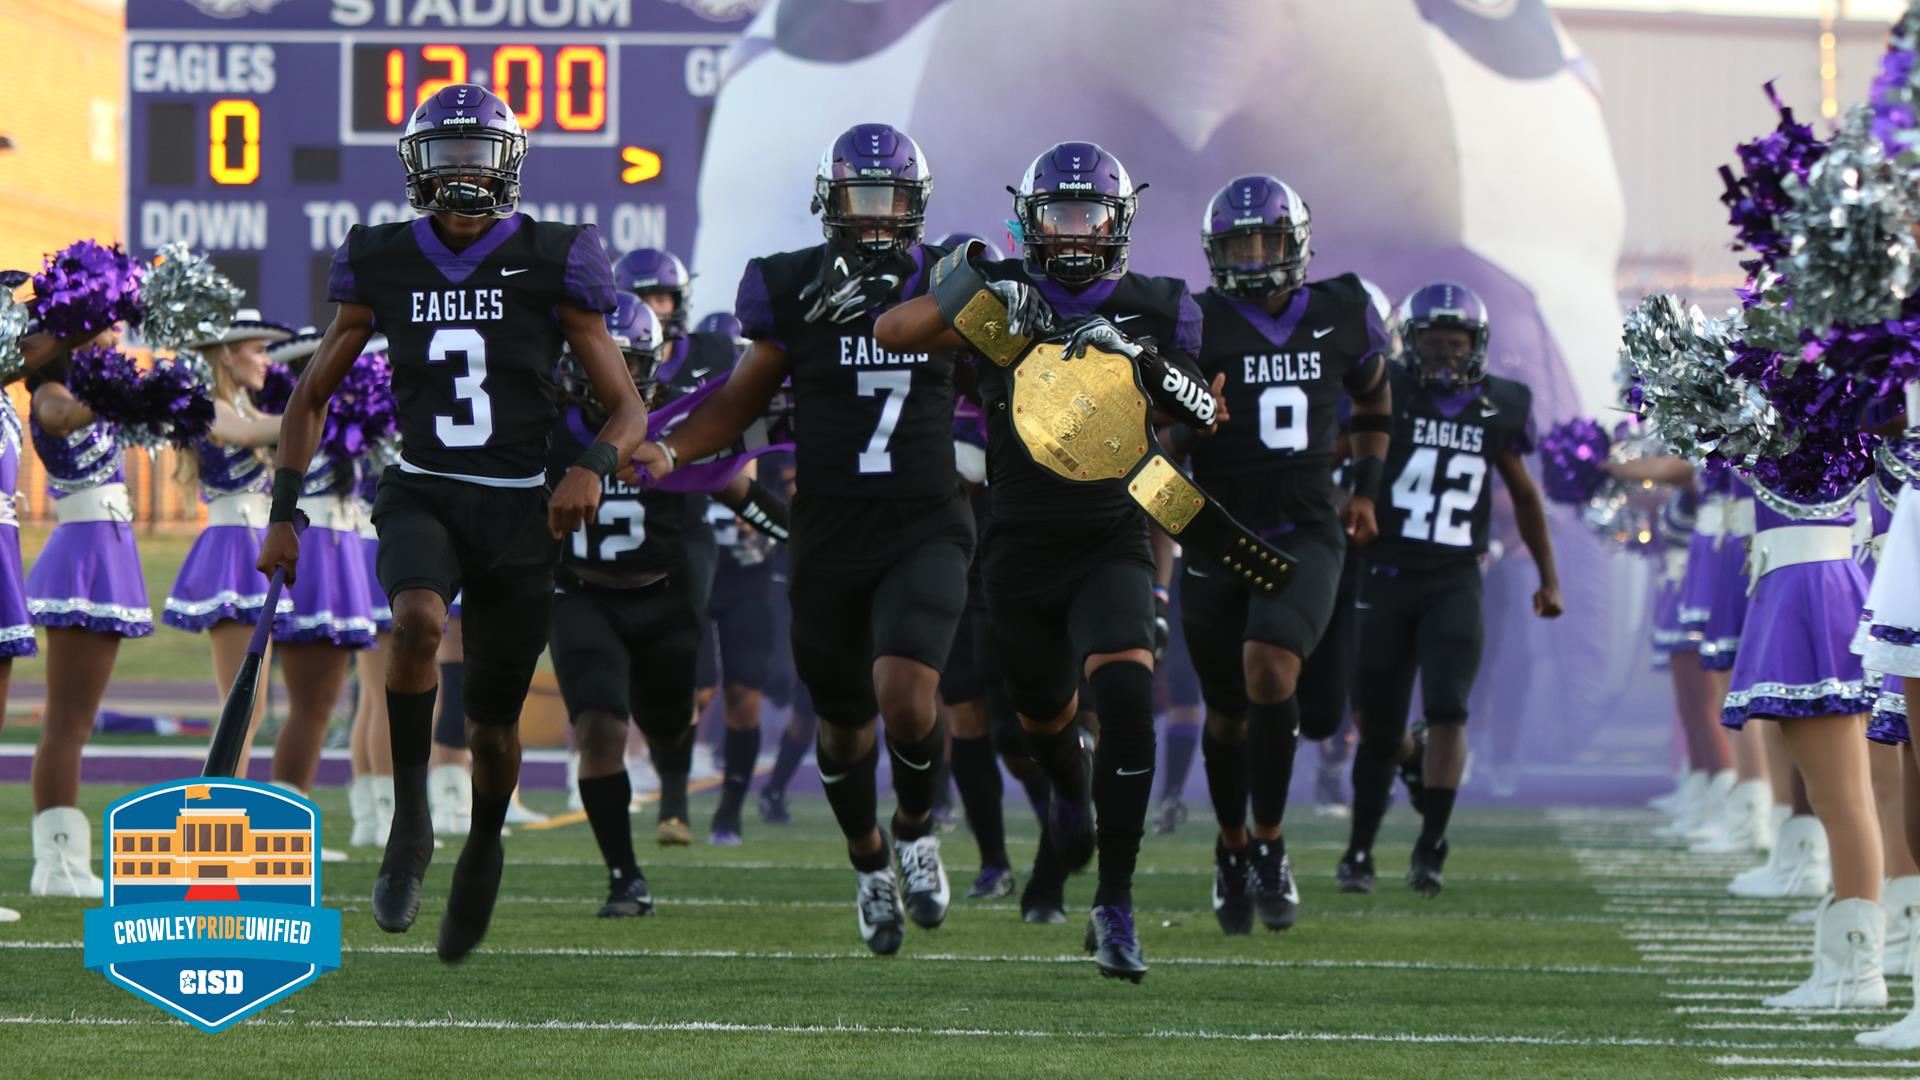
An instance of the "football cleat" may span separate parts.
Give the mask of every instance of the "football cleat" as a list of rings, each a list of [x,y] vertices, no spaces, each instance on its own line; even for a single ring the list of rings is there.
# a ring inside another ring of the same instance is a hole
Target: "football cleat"
[[[656,841],[661,847],[683,846],[691,846],[692,837],[689,825],[685,820],[678,818],[667,818],[659,821],[656,827]]]
[[[448,964],[461,962],[480,942],[488,929],[498,893],[504,862],[503,847],[495,840],[478,840],[470,834],[453,871],[448,902],[440,927],[437,950],[440,959]]]
[[[1278,842],[1255,839],[1251,845],[1252,882],[1254,905],[1263,924],[1271,931],[1282,931],[1292,928],[1297,918],[1299,895],[1292,873],[1290,859]]]
[[[862,938],[872,952],[885,956],[897,953],[903,941],[904,912],[891,867],[873,872],[857,872],[856,912],[858,928]]]
[[[1184,803],[1176,796],[1168,796],[1162,800],[1153,818],[1153,832],[1159,835],[1168,835],[1177,831],[1188,819],[1188,810]]]
[[[1247,849],[1233,850],[1216,840],[1216,871],[1212,896],[1212,907],[1221,928],[1227,935],[1243,935],[1251,933],[1254,915],[1252,897],[1252,870]]]
[[[709,846],[724,847],[740,847],[743,843],[743,839],[738,829],[721,826],[716,826],[711,832],[707,841]]]
[[[931,835],[914,840],[894,843],[900,869],[900,878],[905,887],[904,904],[913,922],[924,929],[935,929],[943,923],[950,901],[950,885],[939,851],[940,845],[937,837]]]
[[[597,916],[602,918],[650,916],[654,914],[654,902],[643,872],[636,868],[631,876],[622,877],[617,874],[610,876],[609,898],[598,911]]]
[[[1351,815],[1343,782],[1347,762],[1321,760],[1317,766],[1315,784],[1316,816],[1330,818],[1343,819]]]
[[[1128,908],[1113,906],[1094,907],[1089,929],[1094,939],[1094,959],[1103,977],[1124,979],[1139,984],[1148,970],[1135,929],[1132,911]]]
[[[1066,798],[1056,784],[1049,803],[1047,827],[1054,850],[1063,871],[1070,874],[1080,871],[1092,860],[1095,850],[1095,821],[1090,781],[1083,786],[1083,794],[1077,799]],[[1082,730],[1078,735],[1081,776],[1090,778],[1092,765],[1092,739]]]
[[[395,815],[391,824],[380,870],[373,887],[372,906],[376,923],[384,932],[403,933],[409,930],[419,911],[423,878],[438,842],[434,839],[425,786],[410,782],[395,785]]]
[[[1012,896],[1016,882],[1015,876],[1010,868],[989,866],[982,868],[976,877],[966,899],[994,899]]]
[[[1427,741],[1426,728],[1422,726],[1414,730],[1412,753],[1397,766],[1400,777],[1407,790],[1410,805],[1417,812],[1423,812],[1421,804],[1424,791],[1423,772]]]
[[[1030,873],[1020,901],[1023,921],[1030,924],[1047,925],[1063,924],[1068,920],[1064,908],[1063,884],[1056,880],[1050,880],[1036,866]]]
[[[1423,841],[1418,841],[1414,847],[1406,880],[1409,888],[1427,898],[1433,898],[1443,890],[1443,869],[1448,850],[1447,842],[1443,839],[1437,845],[1429,846]]]
[[[1369,851],[1349,851],[1342,859],[1336,868],[1336,880],[1339,892],[1351,894],[1370,894],[1374,893],[1376,878],[1374,864]]]
[[[762,821],[769,825],[786,825],[791,823],[791,817],[786,807],[784,792],[763,790],[758,797],[758,809]]]

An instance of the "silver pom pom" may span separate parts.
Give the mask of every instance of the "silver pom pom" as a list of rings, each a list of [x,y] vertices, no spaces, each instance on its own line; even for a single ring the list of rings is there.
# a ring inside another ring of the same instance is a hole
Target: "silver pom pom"
[[[161,349],[179,349],[195,342],[221,336],[231,324],[245,293],[217,270],[205,256],[192,253],[184,243],[176,242],[163,246],[140,286],[144,313],[140,331],[147,342]]]
[[[1696,459],[1715,452],[1735,463],[1789,451],[1798,440],[1786,431],[1777,410],[1755,389],[1727,374],[1728,344],[1745,326],[1709,319],[1670,294],[1651,294],[1630,312],[1623,326],[1622,362],[1641,383],[1641,408],[1651,434],[1682,456]]]
[[[19,377],[25,368],[25,359],[20,343],[27,333],[30,317],[27,307],[15,300],[11,289],[0,289],[0,384],[8,383]]]
[[[1610,546],[1632,551],[1644,548],[1654,540],[1653,515],[1637,504],[1630,487],[1616,480],[1608,480],[1581,510],[1581,521]]]

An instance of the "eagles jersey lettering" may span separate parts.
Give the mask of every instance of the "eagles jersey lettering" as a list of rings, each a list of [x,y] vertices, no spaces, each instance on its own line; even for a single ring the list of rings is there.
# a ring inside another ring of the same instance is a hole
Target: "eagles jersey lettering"
[[[1382,492],[1375,505],[1380,536],[1365,550],[1370,561],[1400,566],[1434,565],[1474,559],[1488,550],[1492,499],[1490,475],[1498,458],[1511,450],[1524,454],[1533,450],[1530,389],[1521,382],[1490,376],[1473,388],[1457,394],[1436,396],[1416,377],[1398,364],[1390,366],[1394,427]]]
[[[1072,483],[1034,464],[1012,430],[1008,409],[1012,370],[984,360],[978,363],[980,390],[988,427],[988,481],[996,521],[1066,521],[1095,525],[1141,513],[1120,483]],[[1028,276],[1023,260],[1011,259],[981,267],[988,280],[1020,280],[1036,285],[1061,322],[1076,322],[1093,315],[1104,316],[1129,338],[1153,338],[1162,352],[1188,368],[1201,345],[1201,312],[1181,279],[1125,272],[1121,277],[1104,279],[1077,293],[1051,280]]]
[[[564,542],[562,559],[565,565],[582,565],[639,578],[682,569],[688,532],[691,527],[704,528],[705,500],[679,493],[643,491],[610,475],[602,479],[602,492],[597,514]],[[568,406],[554,429],[546,467],[548,481],[556,485],[598,435],[575,406]]]
[[[1387,331],[1359,277],[1348,274],[1297,288],[1279,315],[1211,290],[1198,297],[1206,328],[1197,362],[1205,385],[1224,374],[1223,393],[1231,419],[1211,437],[1193,440],[1191,461],[1195,480],[1246,525],[1261,530],[1289,520],[1320,520],[1332,513],[1331,459],[1340,428],[1342,398],[1373,385],[1384,363]]]
[[[565,340],[555,310],[562,305],[603,312],[614,309],[611,268],[594,227],[543,222],[518,214],[497,222],[473,244],[458,253],[446,248],[428,218],[353,228],[335,256],[329,278],[328,299],[371,307],[377,331],[387,337],[401,432],[403,467],[502,486],[535,486],[543,482],[548,442],[558,414],[554,370]]]
[[[932,498],[950,494],[957,486],[950,432],[955,403],[954,353],[894,354],[881,348],[873,336],[874,320],[889,304],[845,323],[804,319],[812,300],[801,300],[801,291],[818,278],[829,253],[824,245],[751,260],[740,283],[735,313],[747,338],[779,345],[789,357],[794,394],[796,466],[809,494],[866,499]],[[894,303],[925,293],[928,270],[946,250],[922,245],[911,252],[915,269],[901,285]]]

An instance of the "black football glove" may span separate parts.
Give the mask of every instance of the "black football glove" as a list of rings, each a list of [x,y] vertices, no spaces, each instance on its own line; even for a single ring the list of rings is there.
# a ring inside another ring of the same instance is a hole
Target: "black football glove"
[[[801,291],[800,299],[813,301],[804,318],[808,322],[828,321],[836,324],[849,322],[869,312],[893,295],[913,269],[912,259],[904,252],[894,251],[851,266],[846,256],[829,251],[818,277]]]
[[[1157,588],[1154,593],[1154,637],[1153,654],[1156,665],[1164,662],[1170,642],[1171,634],[1169,599]]]

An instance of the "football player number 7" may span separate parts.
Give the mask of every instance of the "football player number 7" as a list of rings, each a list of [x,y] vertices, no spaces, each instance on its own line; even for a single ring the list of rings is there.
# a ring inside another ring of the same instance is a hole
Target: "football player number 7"
[[[890,439],[895,431],[911,387],[912,372],[908,371],[859,371],[857,375],[857,394],[862,397],[883,396],[881,415],[867,446],[859,455],[858,472],[862,474],[891,473]]]
[[[1477,504],[1486,473],[1486,460],[1478,455],[1459,453],[1450,455],[1445,472],[1446,482],[1466,481],[1465,487],[1448,486],[1435,497],[1434,488],[1440,451],[1432,447],[1422,447],[1413,452],[1390,492],[1394,506],[1407,514],[1401,530],[1404,538],[1460,547],[1470,546],[1473,542],[1471,524],[1467,517]]]
[[[493,432],[491,404],[484,387],[487,376],[485,339],[472,328],[442,328],[435,332],[429,343],[427,360],[429,364],[450,363],[458,359],[464,363],[465,370],[453,378],[453,399],[469,405],[471,421],[462,421],[452,415],[435,415],[435,434],[444,446],[451,448],[472,448],[486,445]]]

